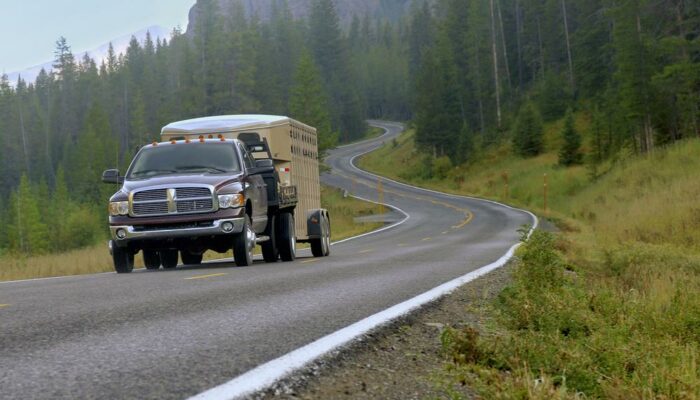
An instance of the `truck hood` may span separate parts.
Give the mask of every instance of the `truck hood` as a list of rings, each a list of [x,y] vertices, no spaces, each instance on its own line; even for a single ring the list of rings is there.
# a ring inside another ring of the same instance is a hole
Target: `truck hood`
[[[242,174],[231,175],[227,174],[215,175],[217,174],[180,174],[176,175],[169,175],[159,176],[141,180],[128,180],[124,182],[122,191],[129,192],[140,189],[145,189],[151,187],[161,187],[170,185],[179,186],[191,184],[194,185],[208,185],[213,186],[216,191],[223,187],[240,181]]]

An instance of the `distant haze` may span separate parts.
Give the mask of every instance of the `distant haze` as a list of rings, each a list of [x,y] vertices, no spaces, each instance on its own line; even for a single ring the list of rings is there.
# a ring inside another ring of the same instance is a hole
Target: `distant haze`
[[[107,43],[105,43],[94,49],[79,53],[75,53],[76,62],[80,62],[86,53],[91,58],[95,60],[98,65],[107,57],[109,45],[111,42],[116,54],[125,53],[132,37],[135,37],[142,45],[145,41],[146,35],[150,32],[153,41],[155,42],[157,38],[166,39],[170,39],[170,30],[159,26],[152,26],[133,33],[114,39]],[[24,81],[29,82],[35,81],[42,68],[49,72],[52,69],[53,61],[46,62],[26,69],[21,71],[17,71],[7,74],[11,84],[15,84],[20,76]]]
[[[0,0],[0,13],[2,20],[0,27],[0,74],[26,70],[34,66],[50,62],[54,57],[55,42],[61,36],[65,36],[75,56],[126,36],[138,33],[148,27],[156,26],[167,32],[178,26],[185,30],[187,22],[188,12],[195,0],[27,0]]]

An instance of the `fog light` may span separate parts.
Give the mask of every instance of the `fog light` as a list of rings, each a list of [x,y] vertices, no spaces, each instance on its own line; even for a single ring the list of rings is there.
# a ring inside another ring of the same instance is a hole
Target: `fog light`
[[[221,227],[224,232],[229,233],[233,231],[234,227],[233,223],[227,221],[222,224]]]
[[[122,239],[126,238],[127,234],[126,230],[121,228],[117,230],[116,233],[117,238]]]

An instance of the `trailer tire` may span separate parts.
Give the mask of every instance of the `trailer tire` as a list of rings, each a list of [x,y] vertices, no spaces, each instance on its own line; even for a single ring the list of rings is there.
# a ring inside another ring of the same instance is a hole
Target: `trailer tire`
[[[160,253],[160,257],[161,263],[164,269],[173,269],[177,267],[178,261],[178,251],[173,249],[169,249],[167,250],[162,250],[158,253]]]
[[[330,223],[327,217],[321,214],[322,221],[320,221],[321,225],[321,237],[310,241],[311,249],[312,253],[314,257],[325,257],[330,255]]]
[[[158,270],[161,265],[161,261],[160,256],[157,250],[150,250],[144,249],[142,252],[143,259],[146,269],[151,270]]]
[[[189,251],[184,250],[180,252],[181,259],[184,265],[198,265],[202,264],[203,254],[198,254],[189,252]]]
[[[293,214],[289,213],[282,213],[280,216],[279,221],[276,227],[277,243],[281,260],[285,262],[290,262],[295,260],[296,256],[296,242],[294,218]]]
[[[233,250],[234,260],[237,266],[242,267],[252,265],[253,259],[253,250],[255,246],[255,233],[251,225],[250,217],[246,214],[243,230],[239,233],[235,234],[233,240]]]
[[[269,236],[269,241],[261,243],[261,247],[264,261],[268,263],[273,263],[278,261],[279,257],[279,250],[277,246],[277,239],[275,234],[276,230],[277,219],[275,215],[272,215],[269,220],[268,227],[265,234]]]
[[[134,261],[134,255],[127,247],[123,247],[113,246],[112,250],[112,254],[115,271],[119,274],[127,273],[131,273],[133,271]]]

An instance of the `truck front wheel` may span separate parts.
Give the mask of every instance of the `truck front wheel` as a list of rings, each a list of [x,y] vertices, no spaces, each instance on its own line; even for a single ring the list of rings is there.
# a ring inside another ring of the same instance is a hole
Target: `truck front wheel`
[[[143,249],[143,259],[146,269],[151,270],[159,270],[161,263],[160,256],[157,250],[149,250]]]
[[[160,253],[160,257],[161,263],[164,269],[173,269],[177,267],[178,261],[178,250],[167,249],[169,250],[162,250],[158,253]]]
[[[237,266],[241,267],[252,265],[253,257],[253,251],[256,241],[255,233],[251,225],[250,217],[246,214],[243,230],[234,236],[233,247],[234,260]]]
[[[131,273],[133,269],[134,261],[134,255],[127,247],[122,247],[112,246],[112,254],[115,271],[120,274],[125,273]]]
[[[281,260],[287,262],[294,261],[296,257],[296,243],[294,217],[292,213],[282,213],[280,216],[276,231],[277,237],[276,238]]]

